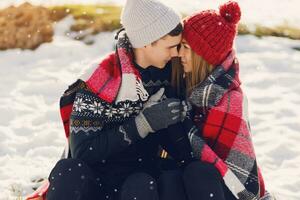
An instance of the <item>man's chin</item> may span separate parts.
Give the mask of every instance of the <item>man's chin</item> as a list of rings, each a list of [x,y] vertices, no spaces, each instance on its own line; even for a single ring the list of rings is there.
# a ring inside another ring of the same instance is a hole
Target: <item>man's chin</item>
[[[155,67],[159,69],[161,69],[165,68],[165,67],[167,63],[164,63],[160,64],[156,64]]]

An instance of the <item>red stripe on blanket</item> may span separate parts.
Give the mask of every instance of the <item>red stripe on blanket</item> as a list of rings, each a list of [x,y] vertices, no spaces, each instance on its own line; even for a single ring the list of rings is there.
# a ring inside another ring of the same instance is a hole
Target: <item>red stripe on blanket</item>
[[[110,103],[112,103],[115,99],[119,89],[121,83],[121,79],[120,70],[117,65],[115,58],[115,53],[111,53],[107,58],[102,61],[100,65],[86,82],[86,83],[90,89],[102,99]]]
[[[201,155],[201,160],[209,163],[214,164],[214,165],[218,170],[222,176],[223,177],[226,173],[228,169],[227,165],[220,159],[218,159],[217,155],[212,150],[209,146],[205,145],[203,148]]]

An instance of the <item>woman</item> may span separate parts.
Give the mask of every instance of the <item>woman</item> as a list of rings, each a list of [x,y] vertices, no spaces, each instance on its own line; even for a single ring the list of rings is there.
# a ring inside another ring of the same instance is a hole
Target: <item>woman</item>
[[[199,12],[185,19],[184,24],[183,38],[179,53],[184,73],[185,81],[185,94],[189,103],[192,105],[192,112],[189,116],[197,128],[193,127],[189,120],[184,120],[195,157],[205,162],[213,164],[218,171],[220,176],[220,184],[209,184],[209,180],[201,173],[194,175],[185,174],[184,178],[186,191],[189,199],[210,199],[206,196],[214,197],[217,195],[219,199],[240,199],[244,200],[257,199],[270,199],[270,196],[266,193],[262,176],[257,165],[255,154],[251,140],[250,128],[247,116],[247,101],[240,86],[239,73],[239,66],[233,50],[233,45],[237,30],[237,24],[240,19],[241,13],[239,6],[236,2],[229,2],[219,7],[219,12],[212,10],[207,10]],[[178,78],[180,75],[180,68],[178,71],[174,70],[173,77],[174,86],[180,91],[181,86]],[[202,185],[199,185],[199,180],[202,180]]]

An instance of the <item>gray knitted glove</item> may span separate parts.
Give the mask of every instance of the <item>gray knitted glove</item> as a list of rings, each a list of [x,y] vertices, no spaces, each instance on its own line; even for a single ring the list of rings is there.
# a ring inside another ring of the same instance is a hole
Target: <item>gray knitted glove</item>
[[[183,121],[187,118],[191,118],[192,106],[192,104],[188,101],[184,100],[180,103],[182,103],[181,118],[181,121]]]
[[[181,111],[181,103],[178,99],[172,98],[161,100],[163,95],[164,90],[162,89],[157,92],[157,93],[150,97],[149,101],[145,104],[144,108],[135,119],[136,126],[139,133],[141,137],[145,137],[151,132],[155,132],[161,129],[167,128],[170,125],[180,122],[181,118],[180,119]]]

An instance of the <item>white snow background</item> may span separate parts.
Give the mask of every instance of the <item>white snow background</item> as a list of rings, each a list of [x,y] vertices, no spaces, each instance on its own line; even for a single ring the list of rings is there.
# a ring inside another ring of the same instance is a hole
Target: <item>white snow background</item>
[[[12,192],[13,188],[24,195],[30,193],[32,186],[38,185],[31,180],[47,176],[61,154],[65,143],[64,132],[60,119],[58,101],[63,91],[85,71],[94,62],[99,60],[113,48],[113,33],[102,33],[94,37],[95,43],[90,46],[65,36],[65,32],[73,21],[72,17],[68,17],[55,25],[55,34],[53,42],[44,44],[34,51],[17,49],[4,51],[0,51],[0,143],[0,200],[16,199],[16,192]],[[269,37],[257,38],[253,36],[237,36],[236,47],[241,67],[241,77],[243,88],[249,98],[249,107],[253,138],[258,161],[265,179],[267,189],[276,195],[277,199],[290,200],[300,199],[300,113],[300,51],[293,50],[294,46],[300,48],[300,41],[291,40],[283,38]],[[271,25],[287,22],[299,27],[300,21],[300,15],[295,13],[300,7],[300,0],[288,0],[284,1],[276,0],[240,0],[244,19],[247,24],[256,23]],[[189,13],[197,9],[216,8],[222,0],[213,1],[209,0],[195,1],[166,0],[164,2],[181,11]],[[103,2],[103,0],[71,0],[63,3],[96,3]],[[0,0],[0,8],[22,1]],[[46,1],[50,4],[57,4],[63,1]],[[122,5],[125,2],[118,0],[111,1]],[[45,1],[31,0],[37,5]]]

